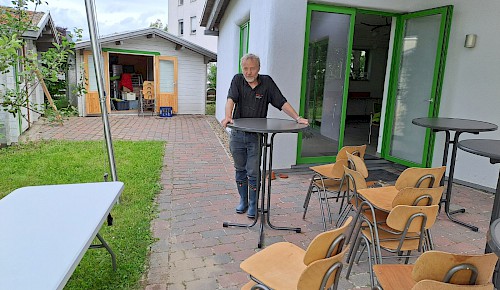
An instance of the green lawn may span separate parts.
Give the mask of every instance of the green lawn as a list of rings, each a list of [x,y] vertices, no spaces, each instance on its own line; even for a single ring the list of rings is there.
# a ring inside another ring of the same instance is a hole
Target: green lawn
[[[154,199],[161,187],[160,180],[164,150],[164,142],[150,141],[133,142],[129,141],[114,141],[114,149],[118,179],[126,184],[119,204],[115,205],[112,211],[114,223],[111,227],[104,224],[100,232],[117,256],[117,271],[113,272],[109,253],[104,249],[88,250],[64,289],[141,289],[140,281],[147,268],[149,248],[153,241],[150,230],[150,222],[157,214]],[[108,171],[106,147],[104,142],[90,141],[85,142],[47,141],[16,146],[0,150],[0,199],[17,188],[30,185],[94,182],[103,181],[103,174]]]

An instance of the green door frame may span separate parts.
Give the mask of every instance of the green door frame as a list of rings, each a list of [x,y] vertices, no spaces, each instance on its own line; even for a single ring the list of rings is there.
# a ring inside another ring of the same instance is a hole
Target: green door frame
[[[237,63],[238,63],[238,72],[240,73],[242,72],[240,63],[240,59],[241,59],[243,55],[248,53],[249,40],[250,32],[250,20],[248,20],[240,26],[239,51],[238,55],[239,55]]]
[[[300,107],[299,114],[303,116],[305,112],[306,102],[307,78],[307,72],[309,52],[309,42],[312,11],[337,13],[342,14],[347,14],[351,15],[349,33],[349,39],[345,71],[345,76],[343,94],[342,111],[340,129],[338,150],[340,150],[343,145],[345,126],[345,120],[347,109],[347,98],[349,87],[349,77],[351,61],[351,56],[353,42],[355,19],[357,13],[378,15],[392,17],[396,16],[397,14],[383,11],[360,9],[348,7],[335,6],[320,4],[308,4],[307,8],[306,25],[306,30],[304,44],[304,54],[302,75]],[[296,160],[298,164],[320,163],[335,162],[337,156],[304,157],[301,156],[302,146],[302,133],[298,133],[297,152]]]
[[[299,113],[303,116],[306,105],[307,75],[309,42],[311,19],[312,12],[314,11],[338,13],[351,15],[351,24],[349,33],[348,56],[352,51],[352,47],[354,31],[354,26],[356,14],[368,14],[392,17],[396,17],[395,39],[394,40],[389,82],[384,120],[383,136],[381,152],[381,157],[390,161],[408,166],[415,166],[426,167],[431,166],[435,139],[435,135],[428,129],[426,135],[424,151],[422,163],[418,164],[393,157],[389,155],[391,141],[392,125],[394,118],[394,108],[398,82],[399,66],[401,62],[401,45],[403,40],[404,24],[404,20],[414,17],[418,17],[437,14],[443,14],[440,30],[440,39],[434,72],[434,80],[432,88],[434,101],[432,106],[429,109],[429,116],[438,116],[446,60],[446,56],[449,39],[453,6],[448,6],[408,13],[393,13],[384,11],[361,9],[320,4],[308,4],[306,20],[306,29],[304,45],[304,54],[302,76],[300,108]],[[347,102],[347,98],[349,87],[349,80],[348,75],[350,67],[350,57],[347,57],[346,64],[346,75],[344,85],[341,122],[340,126],[339,149],[343,146]],[[302,145],[302,133],[298,133],[297,160],[297,164],[320,163],[335,162],[336,156],[309,157],[301,157]]]
[[[420,11],[397,15],[395,36],[390,73],[390,81],[388,91],[384,123],[381,157],[390,161],[407,166],[416,167],[429,167],[432,163],[433,151],[435,139],[435,134],[429,129],[427,129],[425,139],[421,164],[394,157],[390,155],[394,117],[394,109],[397,95],[399,75],[399,68],[401,64],[401,49],[403,40],[404,26],[406,20],[408,19],[433,15],[442,14],[440,29],[440,38],[438,45],[435,63],[431,97],[433,101],[433,105],[429,106],[428,117],[438,117],[442,86],[445,68],[447,50],[449,39],[453,6],[447,6]]]

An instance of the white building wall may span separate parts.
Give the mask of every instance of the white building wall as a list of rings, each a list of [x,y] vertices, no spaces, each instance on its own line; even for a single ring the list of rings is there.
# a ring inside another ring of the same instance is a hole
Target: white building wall
[[[238,73],[239,44],[240,26],[250,19],[250,5],[252,1],[244,0],[231,0],[227,8],[225,15],[220,24],[220,31],[218,39],[217,74],[216,103],[216,117],[220,122],[225,116],[224,109],[230,84],[234,74]],[[253,31],[252,24],[250,24],[250,34]],[[252,43],[252,33],[250,36],[250,43]]]
[[[492,52],[500,47],[500,39],[495,28],[500,26],[500,19],[497,14],[500,9],[500,2],[493,0],[486,0],[481,2],[481,6],[476,6],[473,2],[456,0],[452,1],[417,1],[375,0],[370,2],[359,0],[339,0],[335,1],[316,1],[326,4],[360,7],[379,10],[409,12],[422,10],[449,5],[454,5],[447,57],[446,67],[442,90],[439,116],[480,120],[500,125],[500,115],[497,111],[500,107],[500,83],[498,79],[500,72],[500,58],[493,56]],[[454,178],[460,180],[480,185],[492,189],[496,188],[500,164],[489,164],[489,159],[458,150]],[[437,133],[433,158],[433,166],[441,166],[444,149],[444,133]],[[476,135],[463,133],[459,140],[478,138],[500,139],[500,131],[482,133]],[[465,34],[478,34],[476,48],[464,48]],[[481,18],[485,21],[477,21]]]
[[[499,80],[500,72],[500,58],[494,56],[494,52],[500,47],[500,40],[496,27],[500,27],[500,19],[497,14],[500,9],[500,2],[492,0],[482,1],[480,7],[469,1],[457,1],[452,1],[454,8],[443,89],[439,115],[443,117],[455,117],[485,121],[500,125],[500,84]],[[489,163],[489,159],[458,150],[454,178],[492,188],[496,188],[500,164],[493,165]],[[442,154],[444,150],[444,133],[437,133],[434,152],[433,165],[439,165],[442,161]],[[463,133],[459,140],[481,138],[500,139],[500,131],[482,133],[476,135]],[[478,34],[475,48],[464,48],[465,34]],[[440,5],[448,4],[448,1],[439,1]]]
[[[357,0],[338,0],[334,1],[314,1],[320,3],[341,6],[358,7],[377,10],[407,12],[421,10],[448,5],[454,5],[454,9],[439,116],[476,119],[494,123],[500,126],[500,115],[497,111],[500,107],[500,83],[498,79],[500,72],[500,58],[494,56],[494,51],[500,47],[500,41],[496,27],[500,27],[500,19],[497,14],[500,9],[500,2],[493,0],[484,0],[480,7],[469,1],[447,1],[375,0],[371,1]],[[272,75],[291,104],[297,109],[300,91],[305,30],[306,8],[307,0],[277,0],[273,1],[255,0],[234,0],[230,2],[220,26],[218,64],[217,108],[216,115],[220,121],[224,116],[224,106],[231,78],[237,71],[237,64],[239,32],[238,22],[246,15],[250,14],[250,44],[249,51],[259,54],[262,59],[261,72]],[[500,165],[491,165],[487,158],[474,155],[458,150],[455,178],[495,189]],[[295,163],[296,147],[284,142],[278,136],[275,148],[277,168],[289,167]],[[434,154],[433,167],[441,164],[444,142],[444,134],[438,132]],[[460,139],[483,138],[500,139],[500,131],[482,133],[478,136],[464,133]],[[470,49],[463,47],[465,35],[471,33],[478,34],[477,47]],[[270,110],[269,116],[287,118],[283,114]],[[287,137],[287,141],[296,143],[296,137]]]
[[[249,52],[257,54],[261,59],[261,74],[270,74],[288,101],[297,111],[299,110],[303,51],[303,44],[305,32],[305,21],[306,7],[306,1],[274,0],[276,1],[256,0],[252,1],[244,0],[237,1],[233,0],[229,4],[220,26],[218,57],[218,66],[216,116],[221,121],[224,117],[224,108],[231,79],[238,71],[238,66],[240,25],[250,20]],[[296,156],[297,134],[281,134],[275,138],[275,157],[273,162],[274,168],[287,168],[296,163]],[[268,117],[273,118],[290,119],[285,113],[270,106]],[[288,21],[297,17],[296,21]],[[284,5],[288,9],[283,9]]]
[[[101,48],[111,48],[129,50],[154,52],[158,52],[163,56],[173,56],[177,57],[178,67],[178,104],[179,114],[205,114],[205,108],[206,74],[207,68],[204,62],[204,56],[185,48],[178,50],[175,49],[175,44],[159,37],[148,39],[145,37],[134,38],[123,40],[121,45],[117,46],[115,43],[103,43]],[[81,115],[84,115],[85,107],[82,99],[79,104],[81,109],[80,110]],[[83,60],[83,54],[78,59],[78,66]]]
[[[179,0],[169,0],[168,5],[168,32],[203,47],[213,52],[217,52],[217,36],[204,35],[205,28],[199,26],[205,3],[205,0],[183,0],[183,5],[179,5]],[[194,16],[196,17],[195,26],[196,24],[196,32],[191,34],[191,22],[190,18]],[[184,22],[184,35],[179,35],[179,21],[181,18]]]

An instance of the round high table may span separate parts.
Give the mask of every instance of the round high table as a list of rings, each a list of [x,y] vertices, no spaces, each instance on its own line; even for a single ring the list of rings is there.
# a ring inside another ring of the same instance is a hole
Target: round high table
[[[463,150],[470,153],[490,158],[490,163],[493,164],[500,163],[500,140],[480,139],[472,139],[468,140],[459,141],[458,147]],[[490,227],[487,236],[487,243],[485,249],[485,253],[490,253],[492,251],[500,257],[500,213],[500,173],[499,175],[490,221]],[[500,278],[498,275],[500,264],[497,264],[493,278],[493,280],[497,289],[500,285]]]
[[[436,132],[444,131],[446,133],[445,146],[443,157],[442,165],[447,167],[449,145],[452,144],[452,155],[451,155],[447,185],[445,197],[441,199],[440,204],[444,202],[445,208],[445,213],[450,220],[454,222],[469,228],[477,233],[478,229],[476,226],[470,225],[453,217],[453,214],[466,212],[463,208],[454,211],[450,211],[450,207],[454,172],[459,136],[463,133],[479,134],[480,132],[493,131],[497,130],[498,126],[494,124],[486,122],[474,120],[454,118],[425,117],[423,118],[417,118],[412,120],[412,123],[418,126],[429,128]],[[451,132],[455,132],[453,141],[451,141]]]
[[[239,119],[233,119],[234,123],[227,126],[232,129],[246,132],[257,133],[260,145],[259,148],[261,169],[258,175],[258,181],[256,202],[259,202],[259,196],[261,196],[261,205],[252,224],[245,224],[224,222],[223,227],[235,226],[238,227],[254,227],[257,223],[260,216],[260,226],[258,248],[262,248],[264,236],[264,220],[272,229],[281,230],[291,230],[300,233],[302,228],[279,227],[272,224],[270,220],[271,182],[271,178],[268,179],[267,190],[266,187],[266,176],[272,172],[273,147],[275,135],[279,133],[297,133],[308,127],[307,125],[299,124],[294,121],[289,120],[266,118],[243,118]],[[268,154],[269,149],[269,159],[267,158]]]

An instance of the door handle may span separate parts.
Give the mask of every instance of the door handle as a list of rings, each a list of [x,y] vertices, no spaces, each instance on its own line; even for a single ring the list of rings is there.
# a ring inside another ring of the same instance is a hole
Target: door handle
[[[426,102],[433,103],[434,100],[433,99],[429,99],[425,101],[428,101]]]

